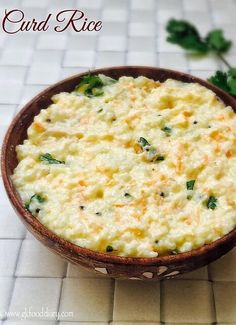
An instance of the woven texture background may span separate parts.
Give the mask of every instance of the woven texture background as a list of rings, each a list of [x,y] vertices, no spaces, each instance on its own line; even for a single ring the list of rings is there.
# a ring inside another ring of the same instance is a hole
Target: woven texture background
[[[171,281],[144,283],[140,281],[116,281],[103,278],[68,264],[48,251],[29,234],[18,220],[8,201],[1,180],[0,187],[0,325],[13,325],[17,324],[34,325],[77,325],[99,325],[111,324],[115,325],[200,324],[236,324],[236,250],[209,266]],[[22,9],[26,16],[42,19],[50,12],[55,13],[64,9],[78,8],[85,11],[87,16],[94,19],[103,19],[103,30],[98,33],[77,33],[70,31],[63,33],[25,33],[14,35],[6,35],[0,28],[0,145],[10,121],[23,104],[48,85],[67,76],[96,67],[135,64],[165,67],[189,72],[204,79],[218,68],[223,68],[215,57],[192,59],[179,48],[166,42],[165,25],[169,17],[184,18],[193,21],[204,34],[212,27],[221,27],[235,44],[227,55],[231,63],[236,66],[236,1],[232,0],[156,0],[0,0],[0,16],[3,17],[5,9],[15,8]],[[42,310],[48,314],[33,314]]]

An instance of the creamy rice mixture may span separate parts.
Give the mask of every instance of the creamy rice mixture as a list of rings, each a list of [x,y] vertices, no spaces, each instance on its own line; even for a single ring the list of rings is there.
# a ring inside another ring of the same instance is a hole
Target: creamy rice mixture
[[[226,107],[213,92],[196,83],[184,83],[170,79],[162,83],[141,76],[137,78],[123,77],[116,81],[99,74],[99,76],[85,76],[73,92],[56,94],[52,99],[54,103],[46,109],[42,109],[28,130],[28,138],[17,149],[18,164],[12,178],[26,209],[42,222],[47,227],[60,236],[80,246],[97,251],[124,256],[147,257],[185,252],[216,240],[233,229],[236,223],[236,116],[231,107]]]

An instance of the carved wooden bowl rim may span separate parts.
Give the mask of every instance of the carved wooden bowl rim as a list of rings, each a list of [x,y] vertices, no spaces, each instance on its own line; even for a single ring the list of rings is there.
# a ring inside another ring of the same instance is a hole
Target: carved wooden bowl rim
[[[17,125],[21,122],[23,117],[30,112],[32,105],[38,102],[42,98],[47,98],[50,92],[57,93],[57,89],[63,89],[63,86],[71,84],[75,85],[81,76],[88,74],[88,72],[83,72],[61,81],[45,89],[24,106],[20,112],[15,116],[8,129],[3,142],[1,157],[1,167],[3,180],[7,194],[13,206],[30,231],[37,237],[41,237],[48,246],[57,246],[62,253],[66,251],[75,256],[82,256],[85,258],[107,263],[115,264],[147,266],[148,265],[164,265],[187,264],[202,255],[211,255],[222,246],[236,242],[236,228],[229,233],[217,240],[211,243],[185,253],[150,258],[136,257],[128,257],[118,256],[107,253],[98,252],[85,248],[81,247],[66,240],[60,237],[43,225],[24,208],[19,196],[16,191],[12,183],[10,176],[12,172],[9,166],[8,150],[15,151],[15,146],[12,145],[12,140],[16,134],[15,131]],[[196,82],[213,91],[217,96],[221,100],[227,105],[230,105],[236,112],[236,100],[225,92],[209,83],[201,79],[182,72],[154,67],[142,66],[118,66],[98,69],[89,71],[89,73],[94,74],[102,73],[113,77],[117,75],[126,75],[135,76],[142,75],[146,76],[153,75],[157,76],[156,80],[164,80],[171,78],[186,82]],[[24,128],[28,128],[28,126],[21,125]],[[32,115],[31,123],[33,118],[36,114]],[[18,142],[22,144],[22,139]]]

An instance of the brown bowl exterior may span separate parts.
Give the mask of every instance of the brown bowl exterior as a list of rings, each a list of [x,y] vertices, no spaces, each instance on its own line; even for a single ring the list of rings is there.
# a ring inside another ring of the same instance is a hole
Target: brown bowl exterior
[[[33,120],[34,116],[51,104],[51,97],[55,94],[62,92],[71,92],[79,82],[81,77],[89,72],[85,72],[64,80],[46,89],[33,99],[16,115],[9,128],[5,137],[2,149],[2,159],[1,164],[3,181],[10,201],[20,218],[32,234],[47,247],[72,263],[81,265],[87,268],[114,278],[139,279],[143,280],[171,278],[180,274],[191,271],[210,263],[229,251],[236,243],[236,228],[228,234],[212,243],[191,251],[176,255],[152,258],[142,258],[122,257],[93,251],[73,244],[68,241],[61,238],[47,228],[28,212],[24,208],[18,194],[11,181],[11,176],[17,164],[17,161],[15,149],[17,145],[22,143],[27,136],[26,132]],[[169,78],[171,78],[185,82],[196,82],[212,90],[226,105],[231,105],[236,112],[236,100],[218,88],[202,80],[187,74],[171,70],[163,69],[152,67],[128,66],[122,66],[93,70],[88,73],[95,74],[101,73],[116,79],[122,76],[145,76],[162,82]]]

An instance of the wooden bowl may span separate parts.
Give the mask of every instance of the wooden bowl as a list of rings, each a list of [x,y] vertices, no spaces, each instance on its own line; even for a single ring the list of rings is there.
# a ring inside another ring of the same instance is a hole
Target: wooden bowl
[[[72,91],[79,82],[81,77],[89,72],[86,72],[69,78],[59,82],[43,91],[29,102],[15,117],[10,126],[5,137],[2,149],[2,159],[1,164],[3,181],[10,201],[19,216],[28,229],[36,238],[53,251],[74,264],[78,264],[87,268],[114,278],[145,279],[157,279],[170,278],[182,273],[190,271],[203,266],[215,260],[232,249],[236,242],[236,228],[228,234],[212,243],[186,253],[161,257],[149,258],[143,258],[121,257],[93,251],[85,248],[80,247],[61,238],[47,228],[42,224],[24,208],[20,198],[12,183],[10,178],[17,163],[15,147],[22,142],[27,137],[26,132],[33,120],[34,116],[51,104],[51,97],[55,94],[65,91],[68,92]],[[94,70],[89,73],[94,74],[102,73],[116,79],[122,76],[145,76],[162,82],[169,78],[171,78],[185,82],[196,82],[212,90],[226,105],[231,105],[236,112],[236,100],[221,90],[205,81],[184,73],[159,68],[132,66],[121,66]]]

